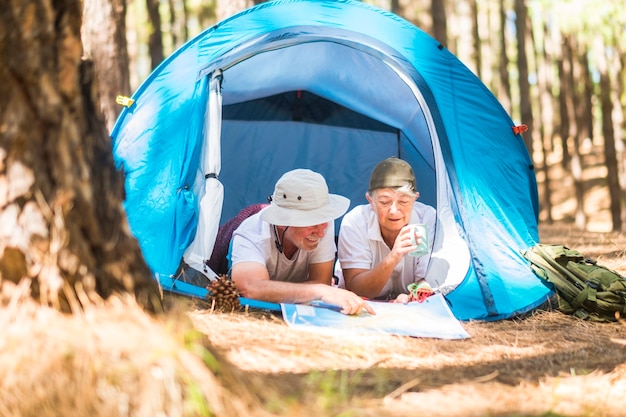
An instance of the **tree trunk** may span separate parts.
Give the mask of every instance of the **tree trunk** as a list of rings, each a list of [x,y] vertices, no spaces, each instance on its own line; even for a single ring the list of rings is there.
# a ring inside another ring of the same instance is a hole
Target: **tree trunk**
[[[622,231],[626,231],[626,139],[624,135],[626,131],[626,120],[624,113],[626,108],[626,104],[623,104],[626,100],[624,93],[624,81],[626,81],[625,64],[624,54],[622,48],[618,44],[613,55],[612,75],[614,80],[612,94],[614,104],[613,115],[613,121],[615,136],[615,144],[617,165],[619,184],[621,191],[621,217]]]
[[[0,219],[0,282],[5,293],[24,280],[31,282],[32,295],[42,303],[64,311],[76,311],[88,304],[117,293],[133,293],[144,307],[152,311],[162,308],[156,282],[142,257],[137,241],[131,236],[122,206],[124,178],[114,167],[111,145],[101,115],[94,106],[93,64],[80,60],[83,53],[80,36],[82,3],[78,0],[36,1],[9,0],[0,11],[0,109]]]
[[[159,8],[159,0],[146,0],[146,4],[148,13],[150,29],[149,32],[149,51],[151,62],[151,67],[153,71],[164,59],[164,54],[162,36],[162,31],[161,18]]]
[[[173,49],[176,49],[179,45],[179,41],[178,34],[179,30],[176,15],[176,6],[174,0],[168,0],[168,6],[170,21],[169,19],[170,28],[171,44]]]
[[[528,67],[526,47],[527,33],[527,9],[525,4],[525,0],[515,0],[516,26],[516,31],[518,50],[517,48],[518,59],[517,64],[519,76],[520,102],[520,121],[528,126],[528,130],[524,137],[528,151],[532,159],[533,151],[533,119],[530,92],[530,86],[528,78]]]
[[[567,72],[570,70],[567,64],[564,51],[564,41],[559,42],[560,48],[556,58],[557,62],[559,85],[559,93],[558,97],[559,107],[559,134],[561,139],[562,153],[562,166],[564,170],[569,170],[571,159],[569,149],[570,125],[573,121],[571,121],[569,108],[571,105],[569,101],[573,93],[571,86],[568,81]]]
[[[187,5],[187,0],[181,0],[182,5],[183,21],[181,25],[182,26],[183,34],[183,43],[188,41],[189,39],[189,9]]]
[[[538,103],[539,107],[539,119],[540,123],[539,132],[542,156],[541,172],[543,173],[543,184],[542,182],[543,195],[541,207],[545,211],[546,215],[545,221],[549,224],[553,223],[552,208],[552,200],[550,170],[549,160],[548,156],[552,149],[553,119],[552,97],[549,93],[552,85],[551,72],[551,65],[548,52],[549,39],[546,26],[542,25],[541,42],[537,41],[537,36],[533,36],[534,49],[536,53],[536,57],[538,77],[539,99]]]
[[[581,70],[582,92],[580,111],[578,118],[580,122],[580,135],[583,140],[588,140],[593,143],[594,132],[593,121],[593,86],[592,75],[589,68],[588,54],[587,48],[581,48],[577,53],[579,60],[578,64]]]
[[[94,61],[99,95],[100,108],[103,113],[107,129],[111,131],[121,111],[121,106],[115,102],[118,95],[130,95],[129,60],[126,38],[126,0],[84,0],[83,7],[83,16],[82,37],[85,53]]]
[[[599,88],[599,97],[601,105],[602,121],[601,119],[604,142],[604,150],[605,162],[607,169],[607,180],[609,192],[610,204],[610,209],[613,231],[621,231],[622,227],[621,210],[621,190],[619,182],[619,176],[618,163],[616,155],[616,146],[612,115],[613,111],[613,104],[611,96],[611,90],[612,86],[607,59],[605,46],[601,40],[599,40],[600,47],[595,49],[602,52],[598,54],[598,68],[600,77]]]
[[[447,45],[447,21],[445,7],[445,0],[432,0],[431,3],[432,27],[432,33],[433,37],[437,40],[443,45]]]
[[[582,92],[578,85],[577,80],[580,80],[581,72],[576,55],[577,51],[577,46],[572,36],[569,36],[564,39],[563,47],[564,55],[564,59],[567,63],[569,70],[565,75],[568,79],[567,83],[571,88],[571,97],[568,101],[568,113],[570,117],[569,132],[569,136],[573,142],[572,150],[571,169],[574,185],[576,206],[575,209],[575,224],[578,229],[585,230],[587,221],[584,209],[584,197],[585,193],[583,173],[584,167],[580,151],[580,125],[578,112],[581,107],[582,97]]]
[[[398,15],[399,16],[404,16],[403,8],[401,4],[400,5],[400,0],[391,0],[390,4],[390,8],[391,12]]]
[[[509,63],[507,52],[506,34],[507,22],[506,12],[504,2],[506,0],[499,0],[500,30],[499,29],[500,52],[500,63],[499,68],[501,87],[499,98],[504,108],[511,114],[513,109],[512,108],[511,88],[508,69]]]
[[[472,27],[473,49],[473,55],[474,63],[476,70],[476,76],[482,80],[483,77],[482,72],[482,56],[481,51],[482,45],[480,36],[479,25],[479,14],[477,2],[476,0],[470,0],[470,11],[472,19]]]

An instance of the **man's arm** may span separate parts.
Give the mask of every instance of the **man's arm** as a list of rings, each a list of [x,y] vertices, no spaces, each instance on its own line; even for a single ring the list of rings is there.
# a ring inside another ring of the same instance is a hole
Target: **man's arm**
[[[331,285],[332,281],[332,277],[334,264],[334,261],[326,261],[328,262],[314,263],[309,264],[308,269],[309,278],[307,282],[314,283],[319,283],[327,285]]]
[[[298,283],[278,281],[272,281],[265,266],[256,262],[240,262],[232,266],[232,278],[242,296],[255,299],[279,303],[303,303],[321,298],[321,291],[319,287],[323,284],[319,280],[314,283]]]
[[[296,283],[269,280],[269,275],[264,265],[254,262],[239,262],[232,267],[232,278],[242,296],[254,299],[278,303],[303,303],[319,299],[325,303],[340,306],[343,314],[359,314],[363,308],[371,314],[375,314],[372,308],[361,298],[349,291],[336,288],[330,286],[330,278],[323,278],[322,274],[315,278],[319,281]],[[331,271],[333,261],[319,264],[313,264],[313,269],[327,270]],[[325,280],[322,284],[321,280]]]

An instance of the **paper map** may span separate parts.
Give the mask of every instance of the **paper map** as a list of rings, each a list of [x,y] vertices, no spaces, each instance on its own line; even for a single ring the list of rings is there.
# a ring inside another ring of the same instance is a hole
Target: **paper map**
[[[463,327],[460,321],[454,317],[445,300],[441,294],[436,294],[426,299],[423,303],[413,302],[406,304],[383,302],[367,301],[375,311],[375,316],[363,311],[359,316],[348,316],[333,309],[311,305],[293,304],[281,304],[283,318],[289,326],[314,331],[331,331],[375,332],[406,336],[446,339],[462,339],[471,337]]]

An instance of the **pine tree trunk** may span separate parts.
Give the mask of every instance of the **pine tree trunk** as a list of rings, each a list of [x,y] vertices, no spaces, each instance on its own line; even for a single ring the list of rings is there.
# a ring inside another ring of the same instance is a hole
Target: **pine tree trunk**
[[[580,153],[580,121],[578,112],[582,105],[582,92],[580,88],[577,88],[577,80],[580,80],[581,74],[576,55],[577,48],[575,40],[570,35],[564,39],[563,47],[564,55],[569,71],[565,74],[568,78],[568,83],[571,87],[571,97],[568,101],[568,113],[570,116],[569,135],[572,139],[571,170],[574,183],[576,207],[575,210],[575,224],[578,229],[582,230],[586,229],[587,221],[584,209],[584,197],[585,193],[583,173],[584,167],[583,160]]]
[[[580,79],[583,85],[582,98],[582,102],[580,108],[580,113],[579,118],[581,126],[581,136],[584,140],[589,139],[593,143],[594,132],[593,107],[593,86],[592,75],[589,68],[588,52],[586,48],[581,48],[578,53],[579,63],[581,70],[581,75]]]
[[[551,61],[549,60],[548,47],[547,28],[543,24],[542,29],[541,38],[543,42],[537,41],[537,36],[533,36],[534,49],[536,53],[536,59],[538,71],[538,76],[539,98],[538,103],[539,125],[539,134],[541,147],[542,157],[541,171],[543,172],[543,182],[542,186],[543,194],[541,207],[546,214],[545,221],[549,224],[553,223],[552,208],[552,199],[550,169],[549,159],[548,156],[552,149],[553,121],[553,115],[552,98],[550,94],[552,84],[551,73]]]
[[[480,38],[479,23],[479,14],[477,2],[476,0],[470,0],[470,11],[472,19],[472,27],[473,49],[473,57],[474,63],[476,70],[476,74],[478,78],[483,79],[482,68],[482,52],[481,54],[482,43]]]
[[[622,227],[621,210],[622,191],[619,182],[619,176],[618,163],[616,155],[616,146],[612,115],[613,111],[613,104],[611,96],[612,84],[609,71],[609,67],[605,53],[606,47],[601,47],[597,49],[604,52],[599,54],[598,67],[600,78],[599,86],[602,118],[602,129],[604,140],[604,150],[605,162],[607,169],[607,180],[609,192],[610,204],[610,209],[613,231],[621,231]]]
[[[559,133],[561,141],[562,151],[562,166],[564,170],[568,170],[570,166],[570,162],[571,158],[569,150],[570,126],[571,121],[570,112],[572,91],[572,87],[568,81],[569,79],[567,74],[570,69],[567,63],[564,50],[564,43],[561,41],[555,44],[560,45],[560,49],[557,53],[556,61],[558,70],[559,88],[558,102],[559,104]]]
[[[403,16],[403,9],[401,3],[400,5],[400,0],[391,0],[390,3],[390,11],[400,16]]]
[[[97,75],[100,107],[104,115],[108,131],[111,131],[123,107],[116,103],[116,96],[121,95],[130,96],[129,59],[126,38],[126,0],[84,0],[83,13],[82,39],[85,52],[94,62]]]
[[[447,20],[445,8],[445,0],[432,0],[431,3],[432,27],[432,33],[433,37],[437,40],[443,45],[447,45]]]
[[[504,4],[504,0],[499,0],[499,6],[500,26],[499,30],[500,60],[499,70],[501,86],[501,90],[498,96],[504,108],[511,114],[512,112],[511,88],[508,69],[509,63],[509,59],[507,53],[506,31],[507,24],[506,13]]]
[[[164,59],[161,18],[159,10],[159,0],[146,0],[146,4],[148,13],[150,26],[149,35],[149,50],[151,62],[151,68],[154,70]]]
[[[528,126],[528,130],[524,137],[528,151],[532,159],[533,151],[533,119],[530,92],[530,86],[528,78],[528,66],[526,46],[527,34],[527,10],[525,0],[515,0],[516,24],[516,31],[518,48],[517,51],[518,57],[517,64],[519,76],[520,102],[520,121]]]
[[[42,303],[66,311],[78,311],[80,307],[117,293],[132,293],[149,311],[161,308],[155,280],[141,255],[137,241],[131,236],[122,206],[123,180],[121,173],[115,170],[110,142],[101,115],[94,106],[93,64],[81,60],[82,50],[80,35],[82,2],[78,0],[36,1],[9,0],[0,11],[0,109],[0,252],[0,280],[5,294],[15,287],[14,283],[31,281],[32,295]]]
[[[613,69],[614,79],[612,92],[613,102],[615,103],[613,111],[613,121],[615,136],[615,146],[619,186],[621,190],[621,231],[626,231],[626,128],[626,116],[625,118],[626,105],[621,104],[626,102],[624,83],[626,81],[625,64],[626,60],[624,56],[623,47],[615,46],[616,53],[613,54]]]

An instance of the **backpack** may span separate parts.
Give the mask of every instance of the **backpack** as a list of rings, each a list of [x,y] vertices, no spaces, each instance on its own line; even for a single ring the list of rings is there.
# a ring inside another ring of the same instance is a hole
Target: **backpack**
[[[537,244],[522,253],[525,258],[530,261],[531,267],[537,276],[551,284],[555,288],[558,304],[558,309],[564,313],[588,320],[601,322],[616,321],[622,316],[626,316],[626,278],[604,266],[598,264],[594,261],[586,258],[579,252],[560,245]]]

